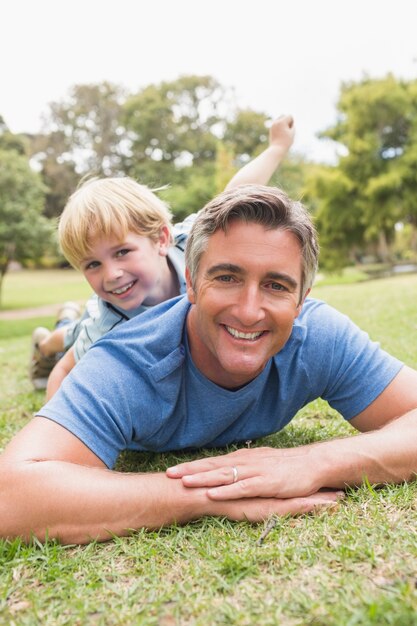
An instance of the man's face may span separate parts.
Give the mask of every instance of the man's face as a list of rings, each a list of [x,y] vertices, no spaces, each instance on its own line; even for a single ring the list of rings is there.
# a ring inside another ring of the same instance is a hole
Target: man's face
[[[291,333],[294,320],[301,310],[300,291],[302,268],[301,247],[296,237],[291,233],[282,229],[267,230],[259,224],[234,221],[229,226],[227,234],[220,229],[211,236],[206,250],[202,255],[195,286],[191,286],[189,274],[187,270],[187,291],[190,301],[194,304],[188,317],[187,327],[192,357],[199,370],[217,384],[226,388],[232,388],[246,384],[261,372],[270,358],[283,348]]]

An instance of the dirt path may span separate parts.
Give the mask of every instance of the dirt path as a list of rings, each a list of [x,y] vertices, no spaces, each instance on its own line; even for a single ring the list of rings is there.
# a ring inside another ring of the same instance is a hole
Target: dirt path
[[[28,319],[37,317],[48,316],[52,316],[57,314],[59,309],[62,305],[62,303],[51,305],[46,305],[38,307],[29,308],[25,309],[20,309],[4,311],[0,311],[0,320],[11,320]],[[82,305],[86,302],[84,301],[80,301],[79,304]]]

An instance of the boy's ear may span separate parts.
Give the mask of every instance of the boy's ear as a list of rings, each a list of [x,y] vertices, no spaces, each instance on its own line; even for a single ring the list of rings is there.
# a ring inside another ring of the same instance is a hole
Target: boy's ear
[[[169,230],[167,226],[163,226],[160,231],[159,238],[159,254],[162,256],[167,256],[168,251],[170,244],[170,234]]]
[[[193,304],[195,304],[196,299],[195,297],[195,293],[192,285],[190,272],[187,266],[185,270],[186,286],[186,290],[189,301]]]

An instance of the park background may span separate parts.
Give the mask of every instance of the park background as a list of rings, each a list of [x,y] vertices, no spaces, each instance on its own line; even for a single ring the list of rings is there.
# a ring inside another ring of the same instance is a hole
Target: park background
[[[186,0],[145,2],[68,2],[6,0],[0,50],[3,59],[0,104],[0,302],[0,442],[1,448],[43,403],[43,394],[32,390],[27,375],[31,330],[40,324],[52,327],[54,315],[36,307],[57,305],[65,299],[85,300],[89,291],[80,275],[64,266],[54,236],[56,221],[70,193],[84,176],[130,175],[160,191],[178,219],[196,210],[222,188],[234,172],[267,145],[268,124],[280,113],[294,114],[297,131],[294,147],[272,181],[307,203],[319,231],[321,246],[320,279],[312,291],[347,314],[392,353],[417,368],[417,274],[408,272],[417,263],[417,77],[416,5],[412,0],[352,2],[323,0],[284,2],[193,2]],[[279,521],[261,546],[258,542],[262,527],[211,519],[150,533],[140,531],[127,538],[89,547],[63,547],[54,542],[26,546],[19,541],[0,541],[0,620],[7,624],[220,624],[411,625],[416,623],[416,489],[414,484],[375,489],[368,485],[348,492],[346,500],[331,510]],[[282,433],[255,443],[279,446],[295,445],[353,433],[338,415],[320,400],[303,410]],[[138,471],[162,470],[176,460],[175,455],[123,455],[118,469]],[[35,308],[29,317],[14,311]]]

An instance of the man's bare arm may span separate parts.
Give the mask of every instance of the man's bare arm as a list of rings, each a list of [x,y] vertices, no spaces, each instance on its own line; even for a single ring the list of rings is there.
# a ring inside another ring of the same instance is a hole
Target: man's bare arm
[[[28,541],[33,534],[40,539],[57,538],[64,543],[86,543],[92,540],[105,541],[116,535],[122,536],[142,527],[157,528],[175,522],[180,524],[207,515],[220,515],[236,520],[262,521],[272,514],[290,514],[309,512],[315,507],[331,503],[337,499],[338,493],[315,494],[311,497],[283,501],[266,498],[216,502],[207,498],[206,489],[187,489],[178,481],[172,481],[163,473],[142,474],[134,473],[121,473],[106,469],[102,462],[76,437],[64,428],[45,418],[36,417],[13,440],[0,458],[0,536],[4,538],[21,537]]]
[[[169,477],[182,479],[183,484],[188,487],[208,487],[208,496],[214,499],[228,499],[250,497],[269,497],[288,498],[305,496],[325,487],[336,489],[349,485],[360,485],[365,478],[372,483],[397,483],[415,478],[417,470],[417,372],[405,366],[391,383],[369,407],[351,421],[353,426],[363,433],[356,436],[322,442],[296,448],[284,449],[263,448],[243,449],[222,457],[216,457],[179,465],[166,471]],[[237,468],[238,480],[233,484],[233,467]]]

